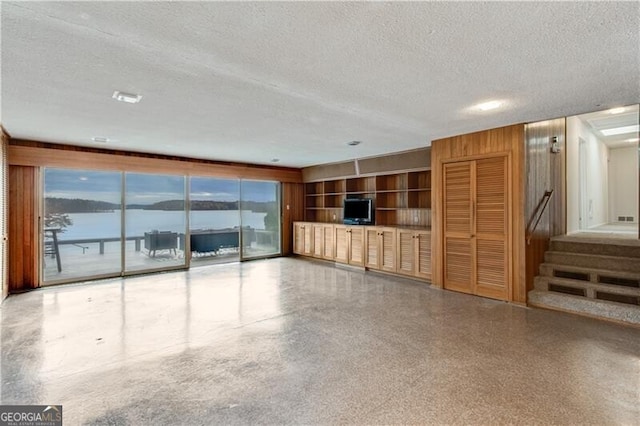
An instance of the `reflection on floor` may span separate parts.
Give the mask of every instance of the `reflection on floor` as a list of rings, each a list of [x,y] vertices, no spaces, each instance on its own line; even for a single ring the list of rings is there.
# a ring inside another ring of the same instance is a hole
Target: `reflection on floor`
[[[638,378],[640,374],[640,329],[551,311],[533,309],[432,288],[423,283],[293,258],[275,259],[211,266],[183,271],[43,289],[9,297],[0,308],[2,404],[63,404],[65,424],[314,424],[327,423],[380,424],[414,423],[419,424],[636,424],[640,414]]]

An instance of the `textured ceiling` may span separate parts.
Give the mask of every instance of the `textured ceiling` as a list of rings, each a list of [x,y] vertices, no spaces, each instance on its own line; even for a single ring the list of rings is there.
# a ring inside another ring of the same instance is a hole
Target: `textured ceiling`
[[[363,3],[359,2],[2,2],[2,123],[13,137],[82,145],[266,164],[278,157],[281,165],[300,167],[423,147],[436,138],[520,122],[528,122],[636,103],[640,100],[640,3],[442,2]],[[469,109],[475,103],[499,98],[507,102],[502,109],[481,113]],[[136,106],[111,99],[115,89],[144,96]],[[113,139],[108,144],[92,142],[93,136]],[[345,143],[359,139],[363,143],[353,148]]]

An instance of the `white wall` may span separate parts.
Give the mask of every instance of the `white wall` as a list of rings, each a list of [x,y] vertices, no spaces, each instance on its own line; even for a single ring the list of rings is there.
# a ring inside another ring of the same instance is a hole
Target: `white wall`
[[[610,219],[611,223],[617,221],[618,216],[634,216],[634,223],[638,223],[638,147],[634,146],[610,149],[609,174]]]
[[[567,123],[567,233],[577,232],[580,228],[579,221],[580,214],[579,195],[580,188],[579,175],[579,139],[582,138],[586,144],[586,172],[587,176],[586,193],[586,209],[588,213],[584,221],[584,229],[608,223],[609,219],[608,194],[608,163],[609,151],[606,145],[577,117],[568,117]]]
[[[568,117],[566,123],[566,181],[567,189],[567,234],[574,233],[579,230],[579,217],[580,213],[579,200],[579,170],[578,166],[579,152],[579,141],[578,143],[580,120],[576,117]]]

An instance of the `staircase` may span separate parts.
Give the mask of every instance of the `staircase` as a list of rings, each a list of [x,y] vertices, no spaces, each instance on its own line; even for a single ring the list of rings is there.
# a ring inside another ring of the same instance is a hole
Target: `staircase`
[[[534,288],[528,295],[528,305],[564,311],[626,323],[640,326],[640,239],[616,239],[563,236],[552,238],[549,251],[545,252],[545,262],[540,265],[539,276],[535,277]]]

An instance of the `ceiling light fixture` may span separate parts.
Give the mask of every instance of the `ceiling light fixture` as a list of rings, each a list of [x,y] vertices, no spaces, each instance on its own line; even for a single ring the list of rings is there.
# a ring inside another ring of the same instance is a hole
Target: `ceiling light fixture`
[[[482,103],[476,105],[475,108],[481,111],[487,111],[491,110],[496,109],[502,106],[504,102],[503,101],[493,100],[495,101],[490,101]]]
[[[347,145],[352,146],[356,146],[362,143],[363,142],[359,141],[353,140],[355,141],[351,141],[347,143]]]
[[[109,142],[109,138],[103,137],[93,137],[92,139],[94,142],[105,143]]]
[[[117,100],[122,102],[129,103],[139,103],[142,97],[143,96],[139,95],[121,92],[119,91],[115,91],[112,97]]]
[[[631,143],[638,142],[640,141],[640,138],[633,138],[625,140],[625,142]]]
[[[625,112],[626,109],[623,107],[616,107],[618,108],[613,108],[608,111],[611,114],[619,114]]]
[[[601,133],[605,136],[612,136],[636,132],[640,129],[640,125],[633,125],[631,126],[626,126],[601,130]]]

